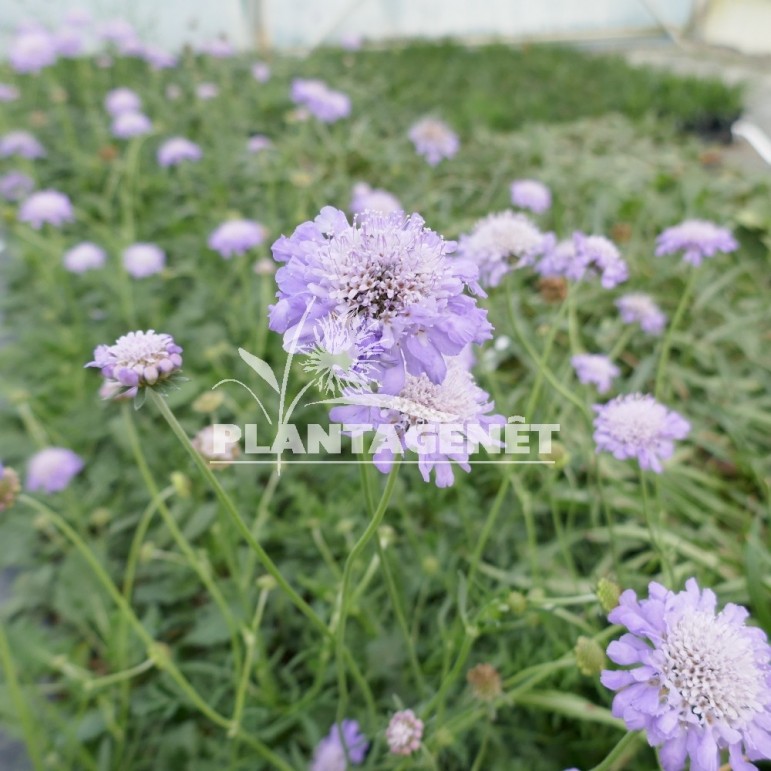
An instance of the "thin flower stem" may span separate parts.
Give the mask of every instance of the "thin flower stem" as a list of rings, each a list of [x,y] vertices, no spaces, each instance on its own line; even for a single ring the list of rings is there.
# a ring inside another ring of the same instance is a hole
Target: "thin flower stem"
[[[128,681],[141,674],[148,671],[154,667],[156,663],[154,659],[147,659],[136,666],[105,676],[86,680],[83,684],[84,690],[88,692],[112,685]]]
[[[650,535],[651,543],[658,554],[662,569],[666,574],[670,586],[674,588],[674,575],[672,566],[665,552],[663,544],[660,536],[660,530],[658,526],[658,522],[654,522],[651,514],[649,497],[647,487],[647,483],[642,467],[639,472],[642,497],[644,518]]]
[[[638,744],[640,744],[643,736],[640,732],[627,732],[621,739],[601,763],[592,768],[591,771],[610,771],[614,768],[616,763]]]
[[[507,474],[502,479],[495,499],[489,511],[484,525],[471,558],[469,569],[467,575],[467,584],[471,586],[476,576],[480,561],[488,540],[493,530],[504,501],[510,480],[510,476]]]

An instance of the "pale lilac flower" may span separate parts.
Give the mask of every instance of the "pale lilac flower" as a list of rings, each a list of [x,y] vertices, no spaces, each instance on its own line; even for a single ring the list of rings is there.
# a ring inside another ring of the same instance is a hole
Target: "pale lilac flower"
[[[219,93],[219,89],[216,84],[208,82],[204,82],[196,85],[196,94],[198,98],[205,101],[213,99],[217,97]]]
[[[73,58],[82,54],[85,46],[85,41],[80,30],[73,26],[68,25],[64,25],[54,32],[53,36],[55,48],[58,55],[67,58]]]
[[[199,161],[202,157],[202,152],[200,146],[193,142],[183,137],[174,137],[164,142],[159,148],[157,154],[157,159],[160,166],[165,167],[174,166],[186,161]]]
[[[286,263],[276,274],[278,302],[270,308],[270,329],[284,334],[284,345],[287,350],[314,339],[314,327],[323,317],[358,317],[373,323],[397,381],[403,382],[405,371],[417,376],[425,372],[436,384],[442,381],[447,370],[444,357],[456,355],[469,343],[487,341],[493,332],[485,310],[478,308],[475,299],[463,293],[466,287],[480,295],[476,267],[467,261],[450,256],[455,246],[424,226],[424,220],[418,215],[364,213],[356,217],[352,226],[342,211],[325,206],[314,221],[301,224],[290,237],[281,237],[272,245],[275,260]]]
[[[542,258],[535,266],[535,270],[542,276],[547,278],[558,277],[563,277],[567,278],[574,275],[583,276],[584,268],[578,264],[578,258],[574,241],[570,238],[559,242],[548,249]]]
[[[643,331],[651,335],[659,335],[664,329],[668,318],[661,310],[650,295],[642,293],[631,293],[622,296],[614,302],[620,313],[623,322],[629,324],[638,323]]]
[[[125,87],[121,87],[112,90],[107,93],[104,102],[105,108],[112,117],[116,117],[124,113],[139,113],[141,110],[141,99],[137,93],[130,89]]]
[[[137,36],[132,37],[128,37],[119,41],[115,44],[119,53],[120,54],[125,57],[145,58],[146,52],[146,47],[143,41]]]
[[[525,179],[513,181],[510,190],[512,204],[520,208],[527,209],[537,214],[543,213],[551,207],[552,201],[551,193],[548,187],[542,183],[536,180]]]
[[[712,257],[718,253],[729,253],[738,249],[738,244],[730,230],[719,226],[710,221],[696,219],[692,219],[664,230],[657,238],[656,256],[667,255],[683,251],[683,261],[696,266],[700,265],[703,259]]]
[[[12,171],[0,177],[0,198],[9,201],[18,201],[27,197],[34,190],[35,184],[34,180],[27,175],[19,171]]]
[[[608,239],[603,236],[594,235],[588,236],[577,231],[573,236],[576,254],[576,260],[573,265],[573,270],[566,276],[574,280],[581,280],[587,272],[599,274],[601,281],[601,286],[607,289],[614,287],[628,279],[628,268],[615,245]]]
[[[310,771],[346,771],[348,765],[346,761],[346,751],[351,764],[360,765],[364,761],[369,744],[366,738],[361,732],[357,721],[347,719],[342,721],[342,726],[333,725],[328,735],[320,741],[315,750],[312,762],[310,766]]]
[[[46,156],[46,151],[40,142],[31,134],[25,131],[13,131],[0,137],[0,157],[10,157],[15,156],[30,159],[34,159],[41,158]]]
[[[131,332],[121,337],[112,345],[100,345],[94,351],[94,360],[84,366],[99,368],[103,377],[115,389],[112,396],[132,397],[136,395],[140,388],[156,385],[171,378],[178,372],[182,365],[182,348],[176,344],[171,335],[148,330]],[[128,389],[118,393],[117,387]]]
[[[177,66],[178,60],[176,56],[162,48],[155,46],[145,46],[143,51],[142,58],[155,70],[171,69]]]
[[[235,50],[232,44],[226,39],[220,37],[205,41],[198,46],[199,53],[220,59],[230,58],[235,55]]]
[[[351,203],[349,207],[351,212],[355,214],[359,214],[367,210],[380,212],[386,214],[404,210],[398,198],[388,191],[371,187],[365,183],[358,183],[353,186]]]
[[[247,140],[247,148],[248,152],[256,154],[272,147],[272,141],[267,137],[263,135],[254,135]]]
[[[63,264],[68,271],[77,274],[81,274],[90,270],[102,268],[106,261],[106,254],[102,248],[91,242],[83,242],[68,250],[63,257]]]
[[[116,138],[123,139],[129,139],[145,135],[152,132],[153,128],[151,120],[145,115],[139,112],[123,112],[114,118],[111,128],[112,133]]]
[[[40,491],[49,494],[62,491],[68,487],[71,481],[84,467],[84,461],[73,451],[65,448],[57,447],[49,447],[37,453],[30,458],[27,466],[26,489],[31,492]]]
[[[361,49],[363,45],[363,36],[358,33],[346,33],[340,37],[339,44],[342,49],[348,51],[356,51]]]
[[[457,135],[445,122],[434,118],[426,117],[418,121],[410,128],[408,135],[415,147],[417,154],[423,156],[431,166],[435,166],[444,159],[453,158],[457,153],[461,144]]]
[[[55,64],[57,57],[55,40],[45,29],[37,28],[22,32],[13,39],[9,47],[8,56],[11,66],[17,73],[37,73],[46,67]]]
[[[695,578],[688,579],[685,590],[676,593],[653,581],[648,586],[648,597],[639,601],[633,590],[624,591],[616,608],[609,613],[609,620],[630,630],[608,646],[607,655],[613,662],[627,669],[602,672],[601,682],[616,693],[613,702],[613,715],[624,720],[630,730],[644,730],[650,746],[660,747],[659,756],[663,771],[683,771],[689,758],[691,771],[716,771],[724,761],[723,751],[728,750],[728,761],[733,771],[758,771],[752,761],[771,759],[771,647],[763,630],[745,624],[750,614],[744,607],[730,603],[717,613],[717,598],[712,590],[700,588]]]
[[[266,230],[260,223],[249,220],[232,220],[224,223],[215,229],[210,235],[208,241],[209,248],[220,253],[223,258],[228,259],[234,255],[241,255],[259,245],[265,240]]]
[[[386,730],[386,739],[391,753],[397,755],[408,756],[419,750],[421,746],[424,727],[423,721],[419,720],[411,708],[394,713]]]
[[[224,468],[231,464],[240,455],[240,448],[237,442],[228,439],[230,435],[227,431],[223,431],[224,427],[216,424],[207,426],[200,430],[190,443],[205,460],[218,462],[212,467],[216,470]]]
[[[480,285],[488,287],[497,286],[504,275],[513,269],[533,264],[536,258],[548,251],[554,244],[554,235],[542,233],[526,215],[507,211],[491,214],[476,223],[470,234],[461,236],[458,246],[458,254],[477,265],[479,269]]]
[[[596,385],[598,393],[603,394],[611,389],[613,380],[620,374],[619,368],[606,356],[598,354],[580,354],[572,357],[571,363],[580,382],[586,384]]]
[[[27,223],[36,230],[41,228],[45,223],[59,228],[66,223],[73,222],[75,218],[72,205],[68,196],[55,190],[43,190],[32,194],[21,204],[18,217],[19,221]]]
[[[165,253],[157,245],[150,243],[138,243],[130,246],[125,249],[122,256],[124,268],[133,278],[144,278],[161,272],[165,266],[166,258]]]
[[[321,80],[311,79],[297,79],[292,81],[291,92],[291,98],[294,103],[306,107],[313,116],[324,123],[332,123],[349,116],[351,111],[351,105],[350,98],[344,93],[330,89],[328,85]]]
[[[656,401],[653,396],[636,393],[619,396],[604,405],[594,405],[594,438],[598,452],[607,451],[620,460],[636,458],[641,468],[662,473],[661,461],[670,458],[674,452],[674,441],[686,438],[690,431],[690,423],[679,414]]]
[[[251,70],[252,77],[259,83],[265,83],[271,78],[271,68],[266,62],[257,62],[252,65]]]
[[[4,83],[0,83],[0,103],[5,103],[15,101],[19,98],[20,94],[18,88],[13,85]]]

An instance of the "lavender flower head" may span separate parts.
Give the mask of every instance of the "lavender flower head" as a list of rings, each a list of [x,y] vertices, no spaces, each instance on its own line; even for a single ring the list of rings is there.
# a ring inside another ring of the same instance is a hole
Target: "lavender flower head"
[[[386,739],[391,753],[397,755],[408,756],[419,750],[421,746],[424,727],[423,721],[417,718],[412,710],[408,709],[396,712],[392,717],[386,730]]]
[[[204,82],[196,85],[195,91],[198,98],[201,100],[205,101],[213,99],[217,97],[219,93],[219,89],[216,84],[208,82]]]
[[[513,269],[533,264],[536,258],[553,246],[554,237],[542,233],[525,215],[508,211],[491,214],[477,222],[470,234],[461,236],[458,248],[459,255],[475,263],[479,267],[480,285],[487,287],[493,287],[498,285],[505,274]]]
[[[24,74],[37,73],[46,67],[53,65],[56,61],[57,57],[55,40],[47,31],[41,28],[37,28],[22,32],[11,42],[8,55],[11,66],[16,72]]]
[[[312,79],[298,79],[293,80],[291,87],[291,99],[295,104],[306,107],[311,114],[323,123],[332,123],[349,116],[351,111],[351,105],[350,98],[342,92],[331,89],[327,84],[320,80]]]
[[[619,298],[615,303],[620,313],[623,322],[629,324],[638,323],[643,331],[651,335],[660,335],[666,325],[667,317],[649,295],[642,293],[630,293]]]
[[[84,461],[73,451],[65,448],[57,447],[49,447],[37,453],[29,459],[27,467],[26,488],[30,492],[41,491],[48,494],[62,491],[67,488],[71,481],[84,467]]]
[[[460,142],[456,133],[445,123],[435,118],[427,117],[418,121],[409,129],[408,136],[412,142],[418,155],[422,155],[431,166],[435,166],[444,159],[450,159],[456,155],[460,146]]]
[[[95,244],[90,242],[83,242],[68,250],[63,257],[63,263],[65,268],[70,272],[77,274],[81,274],[90,270],[102,268],[106,261],[106,255],[103,249]]]
[[[116,116],[112,123],[111,130],[112,134],[117,138],[122,139],[129,139],[152,133],[153,127],[151,120],[145,115],[139,112],[123,112]]]
[[[670,458],[674,452],[674,441],[686,438],[690,431],[690,423],[679,414],[656,401],[652,396],[636,393],[619,396],[604,405],[594,405],[594,438],[598,452],[605,451],[620,460],[636,458],[641,468],[661,473],[663,469],[660,461]]]
[[[68,10],[64,17],[64,22],[66,25],[80,28],[84,28],[90,26],[93,21],[91,14],[86,10],[82,8],[75,8]]]
[[[66,24],[53,33],[53,38],[56,52],[59,56],[67,58],[73,58],[78,56],[83,53],[85,46],[85,40],[80,30],[74,26]]]
[[[630,631],[607,647],[608,658],[628,669],[602,672],[601,682],[616,693],[613,702],[613,714],[624,721],[631,730],[644,730],[651,746],[660,747],[659,756],[664,771],[682,771],[690,757],[690,771],[716,771],[722,762],[721,753],[727,749],[730,766],[735,771],[757,771],[754,760],[771,759],[771,647],[762,629],[745,625],[749,614],[744,607],[730,603],[716,613],[717,598],[712,590],[700,588],[695,578],[690,578],[684,591],[676,593],[655,582],[649,583],[649,596],[641,601],[631,589],[622,593],[618,606],[607,616],[611,622],[624,626]]]
[[[359,214],[368,210],[380,212],[386,214],[403,210],[403,207],[397,197],[388,191],[371,187],[365,183],[356,183],[353,188],[351,202],[349,207],[352,213]]]
[[[576,259],[566,277],[575,280],[581,280],[587,272],[600,274],[602,288],[612,288],[628,279],[628,268],[615,245],[608,239],[603,236],[594,235],[590,236],[578,232],[573,235]]]
[[[361,733],[357,720],[342,720],[341,726],[333,725],[328,735],[320,741],[315,749],[310,771],[346,771],[348,766],[346,760],[346,751],[351,764],[360,765],[364,761],[369,744],[365,736]]]
[[[249,220],[231,220],[222,224],[213,231],[209,237],[208,242],[208,247],[219,253],[223,258],[228,259],[235,255],[242,255],[264,242],[266,230],[260,223]]]
[[[18,100],[20,93],[17,87],[10,84],[0,83],[0,103],[12,102]]]
[[[272,141],[267,136],[261,135],[254,135],[247,140],[247,150],[251,153],[256,154],[272,147]]]
[[[738,249],[738,244],[730,230],[719,226],[712,222],[704,220],[692,219],[664,230],[657,238],[656,256],[667,255],[683,251],[683,261],[698,267],[704,259],[713,257],[716,253],[730,253]]]
[[[118,18],[109,20],[100,25],[98,32],[99,35],[104,41],[119,45],[123,43],[137,39],[138,35],[132,24],[123,19]]]
[[[525,179],[513,181],[510,190],[512,204],[518,208],[527,209],[537,214],[543,213],[550,209],[552,202],[551,192],[547,186],[536,180]]]
[[[40,142],[31,134],[25,131],[13,131],[0,137],[0,157],[9,157],[16,156],[32,160],[46,156],[46,151]]]
[[[161,272],[165,266],[166,258],[165,253],[157,245],[150,243],[137,243],[126,248],[123,252],[122,259],[125,270],[134,278],[144,278]]]
[[[17,171],[12,171],[0,177],[0,198],[7,201],[19,201],[28,196],[34,189],[35,183],[33,179],[24,173]]]
[[[193,142],[183,137],[174,137],[164,142],[159,148],[157,154],[157,160],[160,166],[165,167],[174,166],[186,161],[199,161],[202,157],[202,152],[200,146]]]
[[[289,238],[282,236],[272,245],[275,260],[286,264],[277,271],[278,302],[270,308],[270,329],[284,334],[284,347],[288,350],[314,340],[314,328],[325,317],[358,317],[367,322],[382,346],[398,381],[403,381],[404,370],[417,377],[425,372],[434,383],[442,382],[447,370],[444,357],[456,355],[469,343],[490,339],[492,330],[486,311],[477,307],[475,299],[463,293],[467,287],[480,294],[475,265],[450,255],[456,246],[425,227],[420,215],[362,213],[350,225],[343,212],[326,206],[314,221],[301,224]]]
[[[107,111],[114,118],[124,113],[139,113],[141,110],[141,99],[137,93],[130,89],[125,87],[121,87],[112,90],[107,93],[104,104]]]
[[[578,257],[574,241],[571,237],[552,245],[535,266],[535,270],[544,278],[568,277],[574,275],[583,275],[583,269],[578,263]]]
[[[182,365],[182,348],[176,344],[171,335],[148,330],[131,332],[121,337],[112,345],[99,345],[94,352],[94,360],[84,366],[99,368],[106,382],[112,389],[113,398],[120,396],[124,398],[136,396],[140,389],[169,380],[179,371]]]
[[[572,356],[571,363],[581,383],[595,385],[600,394],[608,393],[612,386],[612,382],[620,373],[619,368],[606,356],[598,354],[581,354]]]
[[[213,58],[221,59],[232,58],[235,54],[235,50],[232,44],[225,38],[218,37],[201,43],[198,48],[199,53],[209,56]]]
[[[157,70],[171,69],[177,66],[178,60],[176,56],[162,48],[154,46],[145,46],[141,57],[150,65],[153,70]]]
[[[72,205],[68,196],[55,190],[43,190],[32,194],[21,204],[18,217],[19,221],[27,223],[33,228],[38,230],[45,224],[49,224],[55,227],[60,227],[66,223],[73,222],[75,218]]]
[[[271,68],[266,62],[255,62],[251,68],[252,77],[259,83],[265,83],[271,78]]]

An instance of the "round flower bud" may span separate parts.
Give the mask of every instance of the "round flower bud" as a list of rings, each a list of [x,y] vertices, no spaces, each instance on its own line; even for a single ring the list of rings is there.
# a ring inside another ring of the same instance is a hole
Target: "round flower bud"
[[[595,640],[581,635],[578,639],[574,648],[574,653],[579,671],[586,676],[597,676],[604,669],[607,663],[604,651]]]

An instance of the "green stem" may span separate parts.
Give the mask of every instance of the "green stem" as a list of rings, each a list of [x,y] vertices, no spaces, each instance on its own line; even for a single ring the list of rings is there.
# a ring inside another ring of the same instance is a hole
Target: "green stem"
[[[481,558],[488,540],[492,532],[503,504],[510,480],[510,475],[505,475],[502,480],[499,487],[498,492],[489,512],[474,551],[471,557],[471,561],[467,577],[467,585],[472,585],[478,569]]]
[[[654,523],[650,510],[650,505],[646,479],[641,467],[639,471],[642,496],[644,518],[650,535],[651,544],[658,554],[662,569],[666,574],[670,586],[674,588],[674,576],[672,567],[670,562],[666,555],[659,533],[658,522]]]
[[[641,741],[642,735],[637,732],[627,732],[621,739],[601,763],[595,766],[591,771],[611,771],[617,761],[621,759],[635,744]]]

